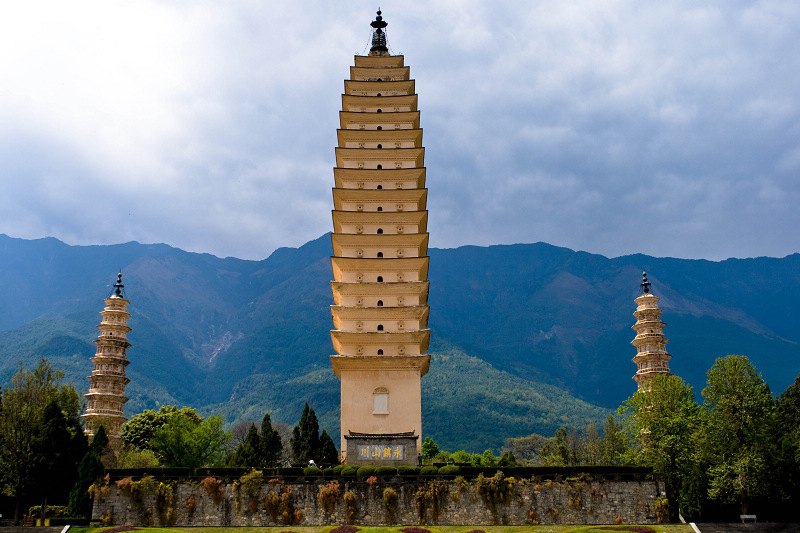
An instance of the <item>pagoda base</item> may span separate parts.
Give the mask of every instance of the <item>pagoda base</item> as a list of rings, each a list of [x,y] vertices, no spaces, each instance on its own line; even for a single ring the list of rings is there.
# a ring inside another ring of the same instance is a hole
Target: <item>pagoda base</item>
[[[353,466],[386,466],[395,467],[403,465],[413,466],[418,464],[417,449],[417,443],[419,436],[413,431],[403,433],[385,434],[377,434],[357,433],[350,431],[344,437],[347,443],[346,450],[347,464]]]

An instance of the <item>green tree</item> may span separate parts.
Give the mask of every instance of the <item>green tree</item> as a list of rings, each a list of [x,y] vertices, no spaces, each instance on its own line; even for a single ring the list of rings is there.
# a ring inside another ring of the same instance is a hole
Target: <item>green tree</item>
[[[67,502],[70,491],[77,477],[79,463],[89,447],[76,413],[72,416],[62,409],[57,398],[52,398],[46,406],[42,416],[42,426],[37,445],[41,451],[37,467],[37,479],[48,481],[38,484],[38,492],[41,499],[41,519],[46,517],[48,500],[53,501]],[[76,408],[78,403],[70,401]],[[77,401],[77,393],[74,398],[69,398]]]
[[[697,457],[696,437],[700,428],[700,409],[694,398],[693,388],[676,376],[658,376],[651,383],[649,389],[639,390],[619,408],[619,414],[623,416],[623,424],[631,439],[637,440],[638,446],[628,452],[628,462],[650,467],[663,478],[669,498],[671,519],[677,519],[679,506],[685,513],[694,514],[699,512],[701,501],[701,493],[697,482],[700,478]]]
[[[301,463],[305,463],[320,456],[319,423],[313,409],[306,403],[298,425],[294,427],[290,443],[294,460]]]
[[[455,451],[451,456],[451,460],[456,463],[471,463],[471,455],[467,452],[463,450]]]
[[[78,475],[70,494],[68,512],[71,516],[82,516],[88,519],[91,515],[92,499],[88,492],[89,487],[99,478],[103,476],[105,470],[101,460],[106,448],[108,441],[104,426],[100,425],[97,430],[88,450],[82,458],[78,468]]]
[[[547,437],[536,434],[532,434],[526,437],[512,438],[506,439],[503,450],[511,453],[525,464],[530,465],[535,465],[541,463],[541,457],[542,449],[548,441]]]
[[[146,410],[136,415],[128,421],[122,426],[121,435],[123,442],[141,450],[150,449],[150,442],[158,431],[172,419],[176,417],[183,417],[197,424],[201,423],[202,419],[192,408],[186,407],[179,409],[175,406],[164,405],[158,411],[152,410]]]
[[[60,443],[69,448],[79,448],[83,437],[79,423],[76,429],[71,421],[78,420],[79,397],[71,385],[62,385],[64,372],[53,368],[43,357],[32,372],[20,366],[20,370],[11,378],[11,386],[3,391],[0,400],[0,483],[4,493],[15,499],[15,524],[18,525],[23,501],[42,494],[39,488],[46,484],[41,477],[46,464],[57,468],[64,476],[63,485],[72,485],[77,468],[66,463],[70,461],[77,463],[80,457],[74,458],[68,450],[54,450],[54,444],[46,438],[45,433],[49,432],[51,436],[57,436]],[[52,401],[49,412],[54,418],[49,425],[44,412]],[[71,434],[67,438],[62,430]]]
[[[795,502],[800,501],[800,374],[780,397],[777,403],[777,411],[779,438],[779,471],[783,472],[782,481],[783,499],[790,499]]]
[[[492,467],[497,467],[497,459],[493,454],[492,450],[488,449],[482,454],[480,466],[485,468]]]
[[[580,464],[585,465],[595,466],[600,464],[602,460],[602,453],[603,443],[597,427],[595,423],[591,422],[586,427],[582,433],[580,447],[581,453]]]
[[[193,471],[200,467],[207,466],[219,466],[223,463],[225,455],[225,445],[231,435],[222,429],[223,421],[219,416],[212,416],[205,420],[201,418],[199,424],[192,417],[182,416],[175,416],[159,429],[150,441],[150,447],[165,465],[173,467],[186,467]]]
[[[331,436],[323,429],[320,439],[320,462],[327,464],[339,464],[339,453]]]
[[[549,440],[543,447],[541,456],[542,466],[566,466],[574,464],[573,458],[570,453],[570,448],[571,440],[568,435],[566,428],[560,427],[555,433],[553,438]]]
[[[264,417],[261,424],[259,441],[261,449],[262,467],[277,467],[281,465],[282,452],[283,448],[283,442],[279,433],[273,428],[269,413],[265,413]]]
[[[724,502],[740,502],[742,514],[749,514],[749,508],[753,497],[769,492],[771,481],[771,462],[777,450],[773,444],[775,404],[768,387],[747,357],[739,355],[718,358],[708,373],[708,385],[701,391],[704,398],[704,415],[706,419],[704,450],[709,464],[709,497]]]
[[[237,467],[263,467],[263,461],[262,448],[258,431],[255,424],[251,424],[244,441],[237,448],[231,461],[231,465]]]
[[[614,415],[608,415],[604,423],[602,448],[601,465],[621,465],[622,459],[630,448],[627,436],[621,423],[617,421]]]
[[[439,452],[439,448],[437,444],[430,437],[426,437],[422,443],[421,452],[423,460],[426,463],[432,460]]]

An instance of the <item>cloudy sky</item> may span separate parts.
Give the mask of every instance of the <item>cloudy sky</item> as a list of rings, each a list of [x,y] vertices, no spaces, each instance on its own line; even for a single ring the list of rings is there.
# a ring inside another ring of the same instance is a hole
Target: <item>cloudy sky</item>
[[[431,246],[442,247],[540,241],[611,256],[634,253],[691,258],[781,256],[800,251],[800,1],[643,2],[636,0],[512,1],[382,0],[392,52],[404,54],[419,94],[428,175]],[[201,0],[5,2],[0,17],[0,232],[23,238],[54,236],[70,244],[164,243],[192,251],[260,260],[280,246],[299,246],[331,229],[331,192],[340,95],[354,55],[366,52],[376,2]]]

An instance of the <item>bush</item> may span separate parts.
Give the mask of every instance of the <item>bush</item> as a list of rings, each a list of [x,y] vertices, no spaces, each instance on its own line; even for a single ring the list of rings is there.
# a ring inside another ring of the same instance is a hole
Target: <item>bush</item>
[[[346,477],[355,477],[357,473],[357,469],[353,466],[346,466],[340,472],[341,476]]]
[[[251,471],[240,477],[236,485],[237,489],[251,498],[257,498],[263,484],[263,472],[260,470],[252,469]]]
[[[317,497],[318,501],[325,509],[328,514],[331,514],[334,510],[337,501],[340,495],[340,490],[338,481],[333,480],[329,484],[320,486]]]
[[[341,475],[342,470],[346,468],[348,466],[344,465],[338,465],[334,467],[333,468],[333,474],[338,476]]]
[[[435,477],[438,473],[439,469],[437,467],[433,466],[426,466],[421,469],[420,474],[424,477]]]
[[[332,467],[327,467],[329,468],[325,468],[322,472],[324,477],[328,478],[333,477],[336,475],[335,469]]]
[[[68,508],[65,506],[58,506],[48,505],[46,512],[46,518],[60,518],[68,516]],[[41,505],[37,505],[29,508],[28,515],[40,518],[41,514]]]
[[[307,467],[303,468],[303,475],[307,477],[322,476],[323,472],[318,468],[314,467]]]
[[[212,477],[207,477],[199,482],[203,489],[209,496],[215,504],[219,504],[222,499],[223,493],[222,480]]]
[[[397,468],[387,466],[377,467],[376,474],[378,476],[393,476],[397,474]]]
[[[460,467],[455,465],[447,465],[439,468],[438,473],[441,475],[457,475],[460,471]]]
[[[390,487],[383,490],[383,502],[386,509],[388,521],[389,523],[393,523],[395,518],[395,514],[397,509],[398,495],[396,491]]]
[[[368,477],[373,476],[376,472],[377,468],[373,466],[360,466],[357,471],[357,476],[362,479]]]
[[[655,502],[655,507],[658,524],[669,523],[669,502],[666,498],[662,498],[658,497]]]
[[[420,472],[420,468],[415,466],[406,466],[402,465],[397,467],[397,473],[400,475],[418,475]]]
[[[354,523],[357,513],[357,497],[354,491],[350,490],[344,494],[345,510],[347,522],[350,524]]]

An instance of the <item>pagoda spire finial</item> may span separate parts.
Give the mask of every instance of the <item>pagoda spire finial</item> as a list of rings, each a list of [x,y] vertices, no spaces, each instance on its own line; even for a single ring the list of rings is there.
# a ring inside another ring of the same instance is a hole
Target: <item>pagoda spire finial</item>
[[[374,28],[372,36],[372,45],[369,52],[388,52],[388,48],[384,28],[389,24],[384,21],[381,15],[382,13],[379,7],[376,15],[376,19],[370,24],[372,28]]]
[[[122,278],[121,269],[118,274],[117,281],[114,286],[115,290],[114,294],[118,297],[124,297],[122,289],[124,289],[124,285],[122,282]]]
[[[643,280],[641,284],[643,294],[644,293],[649,293],[651,283],[648,281],[646,272],[643,272],[642,275]]]

